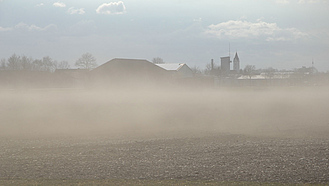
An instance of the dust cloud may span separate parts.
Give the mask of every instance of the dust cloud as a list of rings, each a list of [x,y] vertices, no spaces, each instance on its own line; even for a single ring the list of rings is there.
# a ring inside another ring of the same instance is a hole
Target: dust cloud
[[[235,87],[231,88],[194,90],[186,89],[150,89],[110,90],[53,89],[33,90],[1,90],[0,95],[0,109],[1,113],[0,122],[0,138],[29,138],[103,136],[116,138],[121,137],[161,137],[191,135],[196,136],[210,133],[215,134],[219,133],[240,134],[262,136],[293,137],[326,137],[329,131],[329,99],[328,88],[320,87],[292,87],[270,88]]]

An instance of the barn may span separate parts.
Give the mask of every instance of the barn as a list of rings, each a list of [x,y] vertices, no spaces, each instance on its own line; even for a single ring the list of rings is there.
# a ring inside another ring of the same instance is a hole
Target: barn
[[[146,60],[142,59],[128,59],[116,58],[109,61],[90,71],[90,76],[93,85],[107,87],[122,87],[127,86],[142,87],[151,85],[164,84],[169,79],[170,75],[165,69],[161,68]]]

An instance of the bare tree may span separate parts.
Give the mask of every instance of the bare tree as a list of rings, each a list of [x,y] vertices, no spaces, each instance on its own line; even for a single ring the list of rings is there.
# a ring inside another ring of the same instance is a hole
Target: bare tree
[[[32,70],[32,65],[33,59],[31,57],[23,56],[22,57],[20,60],[21,69],[24,70]]]
[[[33,60],[32,65],[32,70],[37,71],[41,71],[42,69],[43,64],[42,60],[38,59],[34,59],[36,60]]]
[[[57,64],[57,69],[66,69],[70,68],[70,66],[68,62],[66,61],[62,61]]]
[[[204,74],[209,75],[215,76],[219,76],[220,74],[220,66],[216,65],[216,64],[212,62],[207,64],[206,63],[206,67],[204,71]]]
[[[6,60],[4,57],[2,60],[1,58],[0,65],[0,70],[5,70],[6,68]]]
[[[13,54],[8,60],[4,59],[0,59],[0,70],[20,70],[37,71],[41,71],[54,72],[57,68],[61,68],[64,69],[69,68],[69,63],[66,61],[62,61],[58,63],[56,60],[54,60],[48,56],[46,56],[41,59],[33,59],[32,57],[28,57],[24,55],[22,56],[18,56],[20,55]]]
[[[202,75],[202,71],[199,67],[195,66],[191,68],[192,71],[194,76],[201,76]]]
[[[249,79],[253,78],[251,77],[254,76],[256,71],[256,67],[253,65],[246,65],[244,69],[244,74],[250,77],[249,78]]]
[[[7,68],[9,70],[21,70],[20,58],[21,57],[15,54],[14,54],[8,59]]]
[[[45,71],[54,72],[56,68],[56,64],[57,62],[53,60],[48,56],[44,57],[43,56],[42,63],[42,71]]]
[[[164,64],[165,63],[162,58],[158,57],[154,58],[153,57],[152,62],[155,64]]]
[[[264,69],[265,77],[269,79],[272,79],[274,77],[275,73],[277,70],[271,67],[270,67],[266,69]]]
[[[83,69],[87,69],[90,70],[96,67],[97,67],[96,58],[91,54],[89,53],[85,53],[76,61],[75,66],[79,67]]]

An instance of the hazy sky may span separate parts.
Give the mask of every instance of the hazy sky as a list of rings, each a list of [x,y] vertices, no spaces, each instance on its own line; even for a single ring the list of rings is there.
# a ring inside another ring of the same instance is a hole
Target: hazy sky
[[[274,67],[280,69],[291,69],[304,66],[311,66],[314,58],[315,67],[321,71],[329,71],[329,0],[323,0],[182,0],[127,0],[119,1],[95,0],[91,1],[87,0],[0,0],[0,58],[7,58],[14,54],[30,56],[34,58],[49,56],[57,60],[68,60],[72,67],[76,60],[85,52],[91,52],[97,59],[98,64],[102,64],[115,57],[130,58],[140,58],[150,60],[154,57],[162,57],[165,62],[178,63],[187,63],[190,67],[197,66],[203,68],[213,58],[218,65],[219,58],[228,55],[229,43],[231,47],[231,57],[237,49],[240,59],[242,69],[246,64],[254,65],[258,68]]]

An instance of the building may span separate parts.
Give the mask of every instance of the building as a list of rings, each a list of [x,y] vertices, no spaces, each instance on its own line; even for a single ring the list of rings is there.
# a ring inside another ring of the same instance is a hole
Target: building
[[[228,75],[230,72],[230,62],[231,64],[230,56],[226,56],[228,57],[221,57],[221,74],[224,75]]]
[[[241,72],[240,71],[240,61],[237,53],[237,51],[233,60],[233,70],[237,73]]]
[[[186,64],[182,63],[165,63],[161,64],[155,64],[158,66],[166,70],[171,73],[171,76],[175,78],[189,78],[193,77],[193,72]]]
[[[146,60],[142,59],[126,59],[116,58],[109,61],[90,71],[90,75],[92,83],[92,85],[99,86],[107,87],[120,86],[120,87],[125,86],[144,86],[157,84],[162,83],[162,84],[169,79],[170,75],[166,70]]]

